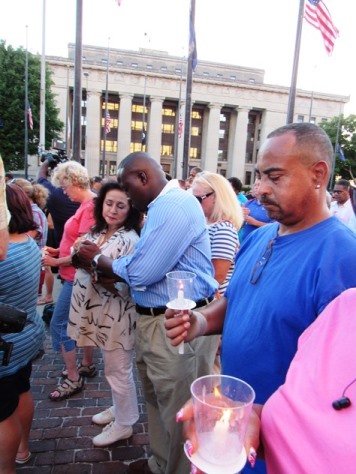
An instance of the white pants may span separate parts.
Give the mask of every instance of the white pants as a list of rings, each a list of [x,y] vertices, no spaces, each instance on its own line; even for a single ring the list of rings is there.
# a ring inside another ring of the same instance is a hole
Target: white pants
[[[133,376],[133,358],[134,350],[125,350],[121,348],[109,351],[102,349],[104,364],[104,370],[106,378],[111,388],[113,404],[113,409],[115,416],[115,425],[131,426],[136,423],[139,417],[136,388]]]

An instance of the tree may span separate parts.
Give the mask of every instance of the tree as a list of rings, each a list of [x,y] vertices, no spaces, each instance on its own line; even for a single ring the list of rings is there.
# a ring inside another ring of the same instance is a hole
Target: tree
[[[11,46],[7,47],[5,42],[0,39],[0,150],[4,163],[5,169],[11,170],[24,169],[25,100],[25,71],[26,51],[22,48],[15,50]],[[37,155],[40,123],[40,82],[41,58],[28,53],[28,95],[33,117],[33,131],[28,127],[28,155]],[[52,139],[59,138],[64,125],[58,118],[59,111],[55,104],[54,95],[51,90],[51,71],[46,67],[46,97],[45,101],[46,121],[46,150],[51,147]]]
[[[341,114],[340,118],[335,116],[333,119],[321,123],[319,127],[323,128],[328,135],[332,142],[335,151],[335,144],[337,139],[346,160],[343,160],[336,148],[335,163],[333,178],[337,176],[341,176],[341,178],[349,180],[352,179],[356,183],[356,115],[351,115],[347,117]],[[332,187],[334,183],[330,183]]]

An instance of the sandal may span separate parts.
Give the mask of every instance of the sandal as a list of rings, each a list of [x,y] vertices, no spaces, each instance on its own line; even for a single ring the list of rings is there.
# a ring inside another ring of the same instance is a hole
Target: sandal
[[[32,455],[30,451],[27,456],[23,458],[18,457],[17,456],[15,460],[16,464],[21,465],[26,464],[30,460]]]
[[[45,297],[43,298],[42,298],[37,301],[37,305],[43,305],[50,304],[54,303],[53,297],[52,299],[46,299],[46,297]]]
[[[68,398],[77,393],[82,392],[84,385],[84,381],[81,375],[78,381],[72,381],[67,378],[51,393],[48,396],[51,401],[60,401]],[[60,395],[58,396],[53,395],[57,392]]]
[[[97,370],[94,364],[92,364],[88,366],[83,366],[82,364],[78,364],[77,369],[78,367],[78,372],[80,376],[85,377],[92,378],[96,376],[97,372]],[[64,378],[66,378],[68,374],[66,369],[61,372],[61,376]]]

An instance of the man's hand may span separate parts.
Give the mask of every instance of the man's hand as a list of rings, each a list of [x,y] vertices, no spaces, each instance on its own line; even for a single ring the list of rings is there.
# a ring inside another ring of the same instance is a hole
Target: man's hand
[[[77,265],[81,268],[89,268],[94,257],[96,255],[100,253],[100,250],[98,246],[92,242],[85,240],[79,246],[78,250],[76,254],[77,256],[76,261]]]
[[[171,346],[177,346],[182,342],[188,342],[199,336],[204,335],[207,324],[205,317],[200,313],[196,311],[179,310],[167,309],[165,313],[166,321],[165,320],[166,335],[171,341]]]

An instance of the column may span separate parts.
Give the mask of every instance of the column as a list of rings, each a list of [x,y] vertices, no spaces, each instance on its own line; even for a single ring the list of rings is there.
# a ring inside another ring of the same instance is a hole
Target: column
[[[131,137],[132,105],[133,94],[126,93],[119,95],[120,99],[119,112],[118,134],[117,161],[118,164],[130,153]]]
[[[162,132],[162,111],[163,97],[156,97],[150,96],[150,106],[148,126],[147,146],[147,150],[150,155],[160,163],[161,152]]]
[[[231,153],[229,151],[228,168],[228,177],[234,176],[239,178],[243,183],[245,176],[245,169],[246,147],[247,134],[248,120],[249,108],[241,107],[236,108],[237,113],[237,117],[235,130],[232,130],[233,138],[234,136]]]
[[[85,162],[90,177],[94,176],[99,174],[100,153],[101,115],[101,92],[93,91],[88,91],[86,124],[86,137]]]
[[[216,173],[217,169],[219,144],[220,116],[220,113],[222,105],[214,103],[210,103],[208,107],[209,109],[208,122],[205,131],[203,139],[205,144],[202,148],[202,167],[204,170]]]

